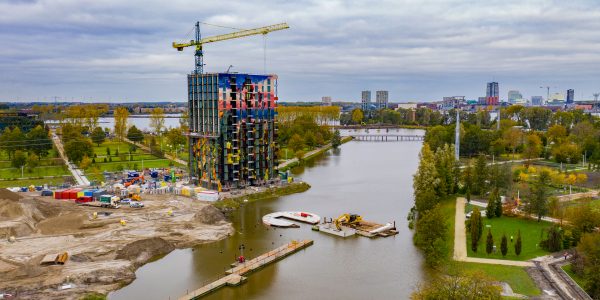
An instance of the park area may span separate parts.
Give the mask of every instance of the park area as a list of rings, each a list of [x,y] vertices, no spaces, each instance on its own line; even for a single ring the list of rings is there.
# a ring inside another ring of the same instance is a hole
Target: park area
[[[467,245],[468,257],[515,260],[518,261],[523,261],[548,254],[549,252],[541,248],[539,244],[546,236],[545,229],[549,228],[552,224],[548,222],[544,221],[537,222],[537,220],[529,219],[522,217],[512,217],[504,216],[502,217],[489,219],[482,216],[483,226],[483,233],[479,242],[477,252],[474,252],[471,247],[471,239],[470,234],[467,234]],[[490,254],[486,254],[486,242],[488,230],[491,230],[496,250]],[[504,233],[508,240],[508,254],[503,258],[500,249],[501,240]],[[522,251],[520,255],[515,255],[515,244],[519,230],[521,231],[522,245]],[[511,242],[511,235],[513,238]]]
[[[59,158],[54,149],[51,149],[47,157],[31,162],[27,161],[26,165],[22,169],[14,167],[6,152],[0,152],[0,180],[0,188],[5,187],[53,184],[62,184],[64,180],[63,177],[71,175],[61,159]]]
[[[125,142],[113,141],[107,141],[99,145],[94,144],[93,148],[94,156],[92,164],[86,168],[86,174],[90,180],[103,180],[103,172],[114,172],[133,169],[138,170],[144,168],[168,168],[177,164],[167,159],[155,155],[136,147],[135,151],[130,151],[130,144]]]

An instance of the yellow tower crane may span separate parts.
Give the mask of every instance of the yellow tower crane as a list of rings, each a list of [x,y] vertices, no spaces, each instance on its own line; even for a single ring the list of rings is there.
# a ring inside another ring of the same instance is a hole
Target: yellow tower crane
[[[200,22],[197,22],[195,26],[195,40],[191,40],[188,42],[183,43],[173,42],[172,46],[181,52],[185,47],[196,46],[195,57],[195,74],[203,74],[203,44],[227,40],[260,34],[265,35],[271,32],[281,30],[288,29],[289,27],[287,23],[282,23],[258,28],[238,31],[226,34],[202,38],[200,32]]]

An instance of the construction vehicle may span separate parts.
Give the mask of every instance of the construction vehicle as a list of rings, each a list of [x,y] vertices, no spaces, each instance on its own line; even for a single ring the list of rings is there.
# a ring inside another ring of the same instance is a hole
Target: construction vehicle
[[[97,201],[79,203],[80,205],[85,206],[90,206],[106,208],[116,208],[114,209],[120,208],[119,201],[120,203],[120,199],[118,196],[114,196],[107,194],[106,195],[102,195],[98,197]]]
[[[144,177],[145,176],[137,176],[139,177],[134,177],[122,180],[125,187],[132,186],[130,185],[137,184],[142,184],[145,182]]]
[[[131,199],[133,201],[141,201],[141,197],[140,194],[136,193],[131,193],[132,192],[128,193],[128,194],[127,198]]]
[[[361,216],[356,214],[350,214],[346,213],[341,215],[333,221],[337,229],[340,230],[342,225],[350,226],[359,224],[363,220]]]
[[[183,51],[185,47],[195,46],[196,49],[195,54],[195,74],[202,74],[204,65],[203,60],[203,45],[209,43],[227,40],[260,34],[265,35],[271,32],[290,28],[286,23],[282,23],[259,28],[238,31],[226,34],[202,38],[201,39],[200,26],[200,22],[196,22],[195,27],[195,39],[188,42],[179,43],[177,42],[172,43],[173,48],[175,48],[179,51]]]

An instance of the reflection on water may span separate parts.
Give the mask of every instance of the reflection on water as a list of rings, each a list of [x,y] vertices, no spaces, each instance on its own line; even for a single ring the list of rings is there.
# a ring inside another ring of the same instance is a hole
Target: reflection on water
[[[223,274],[239,253],[240,244],[245,246],[245,255],[250,258],[295,239],[314,239],[314,245],[291,256],[250,275],[247,282],[240,287],[224,288],[208,296],[207,299],[321,299],[325,298],[340,299],[368,298],[373,299],[406,299],[423,276],[421,257],[412,244],[412,233],[407,229],[406,216],[412,204],[412,175],[416,169],[420,142],[397,142],[383,143],[349,142],[336,151],[329,151],[320,157],[292,170],[294,176],[310,183],[312,187],[305,193],[248,203],[230,216],[236,231],[230,238],[191,249],[177,250],[158,261],[145,265],[136,272],[138,278],[130,285],[109,295],[109,299],[173,299],[201,286]],[[325,217],[336,217],[343,213],[358,213],[366,219],[382,223],[395,220],[401,234],[388,238],[370,239],[362,237],[340,238],[312,231],[308,224],[296,229],[265,228],[260,221],[263,215],[280,210],[301,210],[315,213]],[[409,134],[422,134],[422,131],[408,130]]]

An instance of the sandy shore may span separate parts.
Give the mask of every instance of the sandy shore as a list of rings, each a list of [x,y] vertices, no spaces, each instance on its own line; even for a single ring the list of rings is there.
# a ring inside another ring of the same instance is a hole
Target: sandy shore
[[[177,248],[184,248],[225,238],[232,232],[232,225],[226,221],[221,212],[210,204],[175,195],[144,195],[142,201],[146,207],[141,209],[125,207],[118,209],[107,209],[79,206],[71,201],[54,200],[49,197],[39,197],[34,194],[15,194],[2,189],[0,193],[0,275],[0,291],[16,294],[18,299],[78,299],[90,292],[107,293],[135,280],[135,270],[154,257],[168,253]],[[69,259],[65,265],[40,266],[40,262],[45,255],[55,255],[63,252],[69,253]],[[73,288],[61,291],[58,287],[67,282],[72,283]],[[8,236],[15,236],[17,241],[9,242]],[[92,218],[94,211],[99,213],[97,219]],[[127,225],[121,225],[120,220],[125,220]],[[107,217],[100,212],[110,213]]]

